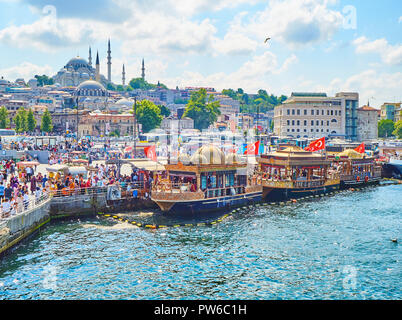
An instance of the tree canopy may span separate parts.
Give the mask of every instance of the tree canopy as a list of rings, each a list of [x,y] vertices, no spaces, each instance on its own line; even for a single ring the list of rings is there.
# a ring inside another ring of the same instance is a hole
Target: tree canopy
[[[37,122],[34,116],[32,109],[31,108],[28,112],[27,117],[27,129],[29,132],[33,132],[36,128]]]
[[[136,118],[138,122],[142,124],[143,132],[148,132],[153,129],[159,126],[163,118],[160,113],[161,109],[152,102],[148,100],[143,100],[137,103],[136,110]]]
[[[0,109],[0,128],[3,129],[8,128],[8,127],[10,123],[9,114],[8,116],[8,111],[3,105]]]
[[[380,138],[384,138],[389,137],[393,135],[394,127],[394,123],[392,120],[388,119],[386,120],[380,120],[378,124],[378,135]]]
[[[158,105],[158,107],[160,110],[160,114],[164,117],[169,117],[171,113],[170,109],[163,105]]]
[[[183,117],[188,117],[194,120],[194,127],[200,130],[208,128],[212,124],[217,120],[217,116],[221,114],[219,101],[213,101],[213,97],[210,95],[207,101],[207,91],[203,88],[191,94],[190,99],[186,106]]]
[[[53,130],[52,119],[49,111],[46,108],[46,110],[42,116],[41,121],[41,130],[48,133],[52,131]]]
[[[133,78],[129,83],[130,87],[133,89],[137,89],[148,90],[157,88],[158,86],[162,88],[167,89],[167,86],[158,82],[158,84],[153,84],[149,83],[145,80],[141,78]]]
[[[16,132],[21,133],[27,131],[28,131],[28,127],[27,112],[24,107],[20,107],[15,116],[13,120],[15,125],[15,128]]]
[[[252,99],[242,88],[238,88],[237,91],[230,89],[226,89],[222,90],[222,93],[232,98],[232,99],[240,101],[241,107],[239,112],[246,113],[252,113],[259,112],[263,113],[268,111],[274,109],[274,107],[280,104],[288,98],[282,94],[279,98],[273,94],[269,95],[266,90],[260,89],[257,94]]]
[[[400,120],[396,122],[394,128],[395,128],[393,132],[392,132],[394,136],[395,136],[399,139],[402,139],[402,120]]]
[[[54,84],[54,82],[53,78],[49,77],[45,75],[39,76],[41,75],[35,75],[34,77],[36,78],[38,82],[38,86],[50,85]]]

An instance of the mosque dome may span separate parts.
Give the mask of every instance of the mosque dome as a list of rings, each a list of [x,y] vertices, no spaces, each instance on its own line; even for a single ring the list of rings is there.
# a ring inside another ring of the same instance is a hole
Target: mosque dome
[[[196,153],[190,158],[190,163],[193,164],[207,164],[209,163],[206,157],[200,154]]]
[[[69,60],[65,67],[68,68],[72,68],[76,70],[80,68],[87,68],[89,67],[88,63],[85,59],[78,56]]]
[[[119,100],[114,104],[118,105],[130,107],[132,107],[134,103],[135,102],[130,99],[123,98]]]
[[[225,164],[225,156],[223,152],[220,149],[213,145],[208,145],[200,147],[195,154],[199,154],[205,157],[207,160],[209,164]]]
[[[102,84],[96,81],[92,80],[88,80],[83,82],[76,88],[75,95],[80,96],[106,96],[108,95],[107,91]]]

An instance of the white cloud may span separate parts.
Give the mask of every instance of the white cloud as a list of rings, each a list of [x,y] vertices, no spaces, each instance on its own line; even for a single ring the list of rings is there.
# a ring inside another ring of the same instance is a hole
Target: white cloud
[[[41,75],[45,74],[50,76],[54,74],[53,68],[48,65],[41,66],[33,64],[29,62],[24,62],[20,64],[20,65],[2,69],[0,69],[0,76],[5,77],[3,78],[10,81],[14,81],[18,78],[22,78],[26,81],[30,80],[36,75]]]
[[[330,9],[326,7],[334,1],[318,0],[288,0],[284,1],[276,0],[271,0],[265,10],[259,12],[250,19],[248,23],[240,24],[238,27],[257,38],[262,42],[267,36],[271,37],[273,41],[278,40],[292,47],[296,47],[328,40],[342,25],[343,19],[341,13]]]
[[[175,87],[177,84],[179,87],[192,86],[204,86],[213,87],[219,90],[226,88],[242,88],[247,92],[257,92],[258,89],[264,88],[268,90],[268,92],[272,92],[278,88],[273,80],[275,76],[287,70],[291,64],[297,62],[297,57],[293,55],[286,59],[282,64],[278,63],[277,56],[271,52],[268,51],[260,55],[253,56],[250,60],[247,61],[236,70],[231,73],[218,72],[207,75],[204,75],[198,72],[186,71],[178,77],[164,79],[164,83],[171,87]]]
[[[375,53],[380,54],[381,58],[383,62],[389,65],[402,65],[402,45],[390,45],[386,39],[378,39],[373,41],[369,41],[365,36],[355,39],[353,42],[356,48],[355,51],[360,54],[369,53]]]
[[[400,17],[399,18],[399,23],[401,23],[402,21],[402,16]]]
[[[337,92],[346,91],[359,92],[360,105],[367,103],[368,99],[373,106],[379,107],[384,102],[388,100],[392,100],[394,97],[400,99],[401,95],[400,88],[402,88],[402,72],[389,73],[385,72],[379,72],[373,69],[367,70],[351,76],[345,79],[337,78],[333,79],[328,85],[321,85],[311,86],[312,89],[333,94]]]

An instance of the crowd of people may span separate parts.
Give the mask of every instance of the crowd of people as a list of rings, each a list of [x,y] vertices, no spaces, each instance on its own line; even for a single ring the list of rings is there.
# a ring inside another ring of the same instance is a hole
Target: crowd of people
[[[44,195],[49,191],[47,183],[48,179],[46,175],[42,176],[40,172],[36,174],[34,173],[34,169],[30,170],[24,175],[17,175],[15,162],[12,160],[3,160],[0,165],[0,217],[6,218],[28,209],[30,203],[39,201],[43,195]]]
[[[65,141],[59,144],[37,146],[26,141],[12,141],[6,148],[19,151],[40,150],[49,152],[48,165],[63,164],[71,164],[72,160],[86,160],[86,172],[77,174],[62,170],[55,172],[48,171],[46,175],[38,171],[36,165],[27,165],[23,166],[15,160],[0,160],[0,218],[6,218],[24,211],[28,208],[30,203],[40,200],[42,196],[49,194],[56,196],[65,196],[88,192],[93,188],[101,188],[116,184],[124,193],[148,198],[153,181],[153,173],[133,168],[130,174],[119,174],[117,165],[99,164],[94,165],[91,161],[96,159],[90,154],[94,143],[87,140],[80,141]],[[112,149],[109,140],[103,143],[102,152],[105,160],[115,159],[117,155],[109,153]],[[32,162],[38,160],[27,153],[19,161]],[[131,158],[123,152],[116,158]],[[140,155],[145,157],[145,153]],[[136,157],[141,156],[137,153]]]

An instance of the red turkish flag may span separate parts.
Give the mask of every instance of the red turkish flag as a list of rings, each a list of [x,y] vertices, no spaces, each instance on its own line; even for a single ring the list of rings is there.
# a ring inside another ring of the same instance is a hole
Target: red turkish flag
[[[246,155],[258,155],[259,149],[259,141],[256,142],[246,146],[246,149],[244,153]]]
[[[363,142],[361,145],[354,149],[356,151],[360,153],[365,153],[365,145]]]
[[[147,147],[144,148],[145,156],[146,154],[147,158],[149,158],[154,161],[157,161],[156,151],[156,147],[154,144],[153,146]]]
[[[325,137],[322,138],[312,142],[307,148],[305,148],[306,151],[315,152],[313,151],[324,150],[325,148]]]

